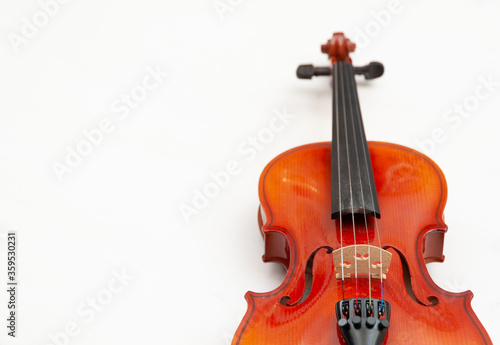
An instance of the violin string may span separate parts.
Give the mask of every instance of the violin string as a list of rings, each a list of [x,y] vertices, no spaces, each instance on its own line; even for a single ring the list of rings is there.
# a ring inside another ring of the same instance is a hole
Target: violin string
[[[340,238],[341,260],[341,268],[342,288],[343,300],[345,300],[345,291],[344,268],[343,238],[342,219],[342,215],[341,208],[342,210],[341,191],[340,171],[340,167],[339,128],[339,115],[338,94],[339,90],[337,89],[339,84],[337,80],[339,76],[338,69],[338,62],[334,66],[334,73],[335,81],[334,79],[335,95],[335,100],[336,112],[335,112],[337,146],[337,157],[338,179],[339,205],[339,214]]]
[[[347,75],[351,84],[350,93],[350,110],[352,130],[354,141],[356,156],[356,160],[358,167],[358,175],[360,182],[361,200],[363,205],[365,204],[364,197],[363,185],[361,177],[361,170],[357,142],[357,138],[354,121],[354,114],[355,112],[354,107],[356,100],[355,94],[357,93],[352,67],[349,67]],[[371,278],[371,254],[368,247],[368,281],[369,301],[370,309],[372,305]],[[366,210],[363,206],[364,225],[365,224],[366,241],[368,245],[369,238],[367,218],[366,214]],[[358,111],[358,119],[361,115]]]
[[[382,312],[384,306],[383,293],[383,265],[382,248],[379,228],[378,224],[378,220],[375,214],[372,216],[374,217],[375,231],[378,241],[379,250],[380,276],[380,293],[381,299],[380,308],[380,312]],[[362,147],[363,152],[363,156],[366,164],[365,165],[368,174],[369,173],[369,168],[367,152],[364,144]],[[371,179],[368,179],[371,199],[373,205],[375,205],[374,198],[373,188],[371,183]],[[364,133],[364,127],[362,122],[362,118],[360,116],[360,120],[358,124],[360,131],[360,133]],[[357,104],[359,112],[361,113],[359,106],[359,101],[357,97],[357,93],[354,93],[356,100],[355,104]]]
[[[349,183],[350,196],[353,234],[354,248],[355,283],[355,288],[356,308],[358,308],[358,280],[357,257],[357,253],[356,234],[355,223],[353,199],[352,184],[351,169],[349,153],[349,144],[347,127],[346,108],[346,99],[344,83],[345,73],[347,64],[342,63],[342,72],[341,85],[343,104],[343,111],[344,131],[346,147],[346,153]]]

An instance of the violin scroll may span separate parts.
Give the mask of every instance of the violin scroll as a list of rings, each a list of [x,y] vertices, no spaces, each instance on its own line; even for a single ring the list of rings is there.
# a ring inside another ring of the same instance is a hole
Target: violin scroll
[[[343,61],[351,63],[351,60],[348,54],[355,51],[356,44],[351,42],[343,33],[334,33],[331,39],[328,40],[327,43],[322,45],[321,48],[322,53],[327,54],[330,59],[331,59],[332,63]]]

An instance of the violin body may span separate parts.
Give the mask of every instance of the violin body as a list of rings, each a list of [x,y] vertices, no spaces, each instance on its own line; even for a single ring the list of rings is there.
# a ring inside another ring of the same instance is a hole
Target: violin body
[[[265,243],[264,262],[279,262],[286,270],[284,281],[276,290],[266,293],[247,292],[248,309],[233,339],[232,345],[401,345],[492,345],[491,340],[471,307],[472,292],[453,293],[445,291],[435,284],[427,271],[426,263],[443,261],[444,236],[447,228],[442,217],[448,193],[445,178],[439,167],[429,158],[415,150],[394,144],[366,141],[354,78],[354,74],[364,74],[367,80],[383,75],[383,66],[379,63],[353,68],[348,54],[356,47],[339,32],[321,48],[332,60],[332,68],[300,65],[296,75],[304,80],[321,75],[333,75],[333,142],[311,144],[294,148],[276,157],[264,169],[259,181],[259,224]]]
[[[342,283],[335,278],[334,264],[325,249],[315,255],[312,276],[312,288],[306,299],[298,305],[286,306],[279,302],[281,297],[289,296],[292,302],[300,300],[304,293],[306,265],[311,252],[326,246],[340,246],[336,222],[329,218],[330,162],[330,143],[317,143],[296,148],[282,154],[269,163],[260,177],[259,192],[261,204],[260,223],[265,242],[264,262],[274,261],[280,263],[288,270],[284,282],[275,290],[268,293],[247,293],[248,310],[234,338],[233,345],[277,344],[342,344],[333,307],[336,301],[342,299]],[[384,297],[392,307],[392,318],[385,344],[465,344],[492,344],[470,305],[472,292],[452,293],[442,290],[432,280],[425,266],[427,262],[444,261],[442,253],[444,234],[447,228],[442,217],[447,195],[445,178],[438,166],[427,157],[411,149],[389,143],[371,142],[369,148],[375,176],[380,205],[385,214],[378,222],[382,245],[394,254],[384,287]],[[364,227],[357,230],[357,240],[377,244],[372,222],[367,240]],[[344,224],[344,244],[353,243],[352,226]],[[354,282],[346,280],[346,291],[352,291]],[[373,284],[373,294],[379,294],[379,285]],[[366,278],[361,283],[367,285]]]

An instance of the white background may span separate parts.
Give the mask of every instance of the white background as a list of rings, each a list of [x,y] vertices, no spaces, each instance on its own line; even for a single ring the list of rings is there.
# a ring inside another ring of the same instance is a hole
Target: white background
[[[386,74],[378,80],[359,83],[359,92],[368,139],[392,142],[416,148],[439,127],[444,137],[429,153],[446,174],[449,190],[446,218],[449,229],[445,244],[446,262],[428,266],[437,284],[450,291],[472,290],[476,295],[471,304],[495,343],[500,342],[498,287],[500,228],[497,217],[500,206],[499,161],[500,88],[498,84],[460,123],[446,121],[444,116],[457,104],[472,103],[481,78],[500,81],[500,4],[493,0],[401,0],[389,18],[380,14],[389,11],[389,1],[272,1],[228,0],[232,10],[219,14],[210,0],[183,1],[69,0],[44,20],[41,4],[35,0],[1,1],[0,126],[0,277],[5,277],[6,231],[17,230],[19,238],[18,338],[8,338],[1,320],[0,343],[40,345],[52,344],[228,344],[246,310],[245,291],[266,292],[278,286],[285,274],[279,266],[262,263],[263,245],[256,222],[258,178],[266,163],[284,150],[307,143],[330,140],[331,94],[328,77],[307,81],[295,78],[295,68],[301,63],[329,64],[319,48],[335,31],[344,31],[354,42],[369,34],[351,57],[356,66],[375,60],[385,63]],[[180,204],[191,205],[196,190],[203,190],[211,181],[210,173],[221,172],[231,160],[239,163],[239,173],[187,223],[179,210]],[[60,181],[53,169],[55,162],[66,164],[67,151],[85,141],[84,131],[96,129],[105,117],[113,124],[113,130]],[[113,109],[123,94],[137,93],[151,68],[169,72],[126,117]],[[238,147],[249,148],[248,137],[264,132],[277,111],[285,111],[295,117],[253,156],[239,152]],[[7,318],[7,294],[0,292],[0,320]],[[124,270],[130,278],[123,285],[113,279]],[[90,300],[100,297],[99,311],[91,314]],[[38,24],[28,37],[22,36],[28,22]]]

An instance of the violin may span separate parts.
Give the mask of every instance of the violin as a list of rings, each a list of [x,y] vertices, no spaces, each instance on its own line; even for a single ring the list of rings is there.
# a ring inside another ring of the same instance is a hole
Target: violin
[[[430,158],[412,149],[391,143],[366,141],[354,75],[362,75],[367,79],[374,79],[384,74],[382,63],[373,62],[363,67],[353,67],[349,54],[355,50],[355,45],[341,33],[337,33],[320,48],[331,59],[331,66],[300,65],[297,70],[297,77],[310,80],[313,76],[331,76],[333,95],[332,141],[310,144],[294,148],[279,155],[266,166],[259,180],[259,226],[265,242],[264,262],[279,262],[287,270],[283,283],[273,291],[266,293],[246,292],[248,309],[233,339],[232,345],[323,345],[346,344],[350,345],[493,344],[471,307],[472,292],[454,293],[446,291],[435,284],[427,271],[426,262],[443,262],[443,243],[447,227],[444,222],[443,213],[447,197],[447,185],[442,171]]]

